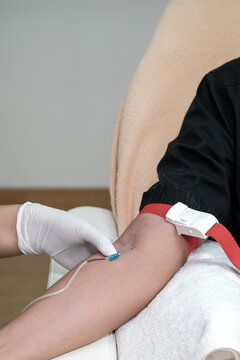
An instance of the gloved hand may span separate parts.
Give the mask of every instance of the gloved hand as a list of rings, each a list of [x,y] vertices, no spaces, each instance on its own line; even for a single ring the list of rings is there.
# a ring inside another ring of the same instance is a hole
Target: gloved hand
[[[16,228],[19,248],[23,254],[39,254],[44,252],[55,259],[60,264],[69,269],[76,265],[77,252],[81,251],[79,244],[83,244],[89,242],[96,246],[99,251],[105,256],[109,256],[117,252],[112,243],[118,238],[111,239],[101,232],[91,224],[77,218],[69,212],[62,210],[46,206],[36,203],[26,202],[18,209]]]

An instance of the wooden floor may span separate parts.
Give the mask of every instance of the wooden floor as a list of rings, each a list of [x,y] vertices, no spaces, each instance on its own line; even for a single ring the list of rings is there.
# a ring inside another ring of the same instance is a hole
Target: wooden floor
[[[0,328],[17,316],[26,305],[34,299],[42,294],[46,288],[48,276],[50,257],[46,254],[38,255],[23,255],[0,259]],[[37,202],[48,206],[52,206],[61,209],[67,210],[79,206],[95,206],[110,209],[110,197],[108,189],[73,189],[69,190],[65,189],[23,189],[25,190],[2,189],[0,192],[0,205],[8,204],[23,203],[26,201]]]

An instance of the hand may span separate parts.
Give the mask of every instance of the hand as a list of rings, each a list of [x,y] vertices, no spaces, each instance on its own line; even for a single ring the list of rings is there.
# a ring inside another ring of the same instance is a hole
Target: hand
[[[108,256],[117,252],[112,243],[117,238],[110,239],[91,224],[84,221],[63,210],[53,208],[36,203],[26,202],[19,209],[17,216],[17,228],[18,248],[25,254],[39,254],[44,252],[55,259],[59,263],[70,270],[79,261],[78,258],[79,253],[82,249],[79,245],[89,242],[95,246],[103,255]]]

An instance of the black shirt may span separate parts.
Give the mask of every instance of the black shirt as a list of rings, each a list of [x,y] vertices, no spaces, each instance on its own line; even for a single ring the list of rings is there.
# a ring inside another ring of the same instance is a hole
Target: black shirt
[[[173,205],[179,201],[194,209],[213,214],[232,234],[236,241],[240,246],[240,57],[227,62],[207,73],[202,79],[197,88],[196,94],[184,118],[179,133],[175,139],[168,144],[165,154],[158,164],[157,169],[159,181],[150,187],[143,195],[139,210],[140,212],[145,205],[152,203],[165,203]]]

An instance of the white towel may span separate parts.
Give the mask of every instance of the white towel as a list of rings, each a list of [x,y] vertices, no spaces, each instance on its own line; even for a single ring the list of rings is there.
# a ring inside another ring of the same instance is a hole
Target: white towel
[[[231,263],[219,244],[211,240],[207,241],[192,252],[186,262],[153,300],[136,316],[118,328],[115,332],[118,350],[118,360],[214,360],[240,359],[240,273]]]

